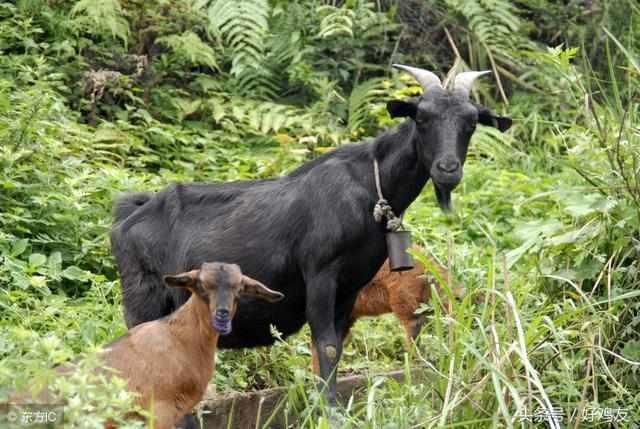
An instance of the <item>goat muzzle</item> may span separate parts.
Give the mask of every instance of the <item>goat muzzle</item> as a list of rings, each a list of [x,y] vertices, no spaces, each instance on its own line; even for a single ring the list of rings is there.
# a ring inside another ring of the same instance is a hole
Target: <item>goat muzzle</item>
[[[457,186],[461,182],[463,173],[462,166],[458,159],[450,156],[447,156],[435,161],[430,172],[431,178],[434,184],[436,197],[439,205],[442,210],[446,212],[451,211],[451,193]]]
[[[232,329],[231,319],[229,316],[229,311],[225,310],[217,310],[213,316],[212,314],[211,321],[212,327],[222,335],[226,335],[230,333]]]

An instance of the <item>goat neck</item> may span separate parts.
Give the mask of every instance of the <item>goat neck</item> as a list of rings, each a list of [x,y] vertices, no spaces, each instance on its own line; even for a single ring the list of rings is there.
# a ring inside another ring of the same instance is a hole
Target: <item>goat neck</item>
[[[219,333],[211,326],[209,305],[200,297],[193,293],[188,301],[171,315],[168,319],[168,324],[171,334],[176,338],[187,348],[208,360],[212,361],[215,351],[219,335]]]
[[[380,166],[380,177],[382,193],[397,215],[402,214],[419,195],[429,178],[428,171],[418,149],[419,145],[424,144],[412,120],[408,120],[380,136],[374,144],[374,155]],[[373,178],[373,165],[370,172]]]

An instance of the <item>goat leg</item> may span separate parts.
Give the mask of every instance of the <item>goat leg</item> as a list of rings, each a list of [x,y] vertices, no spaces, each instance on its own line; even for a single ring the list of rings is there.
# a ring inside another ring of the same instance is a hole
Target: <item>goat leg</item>
[[[313,373],[318,376],[320,375],[318,356],[315,343],[312,340],[311,347],[311,364]],[[341,336],[342,348],[349,338],[350,331],[355,323],[356,319],[350,318]]]
[[[318,387],[325,392],[326,399],[331,406],[336,405],[336,370],[342,348],[334,325],[335,301],[337,285],[335,276],[326,273],[315,276],[307,282],[307,299],[306,314],[311,330],[312,338],[317,354],[320,377],[322,381]]]
[[[406,336],[406,346],[407,350],[410,350],[412,344],[418,337],[425,320],[424,315],[415,315],[410,318],[405,319],[401,319],[401,323],[402,323],[405,330]]]

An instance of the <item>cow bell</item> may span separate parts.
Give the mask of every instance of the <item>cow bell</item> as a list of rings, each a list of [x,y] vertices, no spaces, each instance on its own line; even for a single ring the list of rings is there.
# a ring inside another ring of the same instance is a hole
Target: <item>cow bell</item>
[[[396,231],[391,231],[386,233],[386,240],[388,252],[390,269],[394,272],[405,271],[410,270],[414,268],[413,258],[407,251],[411,246],[411,235],[409,231],[403,230]]]

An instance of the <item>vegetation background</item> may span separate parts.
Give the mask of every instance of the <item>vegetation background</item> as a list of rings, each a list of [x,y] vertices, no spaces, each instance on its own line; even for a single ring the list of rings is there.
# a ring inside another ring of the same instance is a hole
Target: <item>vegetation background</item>
[[[386,100],[420,93],[413,80],[391,71],[391,62],[423,66],[444,76],[450,69],[491,69],[493,78],[484,78],[475,96],[495,110],[513,117],[515,125],[506,135],[481,126],[473,138],[463,183],[454,194],[455,214],[440,213],[429,185],[407,215],[415,239],[447,266],[468,292],[448,316],[436,300],[423,309],[431,314],[417,345],[406,353],[401,328],[391,316],[359,322],[340,369],[347,372],[376,371],[413,366],[423,368],[428,378],[413,384],[383,383],[373,376],[366,396],[345,406],[343,427],[368,428],[457,427],[528,427],[521,417],[545,406],[553,406],[562,427],[639,427],[640,417],[639,183],[640,7],[636,0],[172,0],[22,0],[0,3],[0,398],[17,389],[34,389],[50,381],[68,402],[66,418],[69,427],[100,427],[105,418],[119,417],[131,404],[118,382],[105,386],[91,375],[91,352],[125,331],[120,304],[120,289],[108,241],[112,201],[120,191],[160,188],[173,181],[220,181],[277,176],[345,142],[363,140],[394,124],[384,109]],[[214,381],[219,392],[286,386],[290,388],[288,407],[299,415],[302,427],[327,427],[311,387],[309,336],[305,331],[270,348],[221,353]],[[73,380],[52,380],[50,368],[81,353],[89,356]],[[624,421],[608,422],[605,409],[627,414]]]

